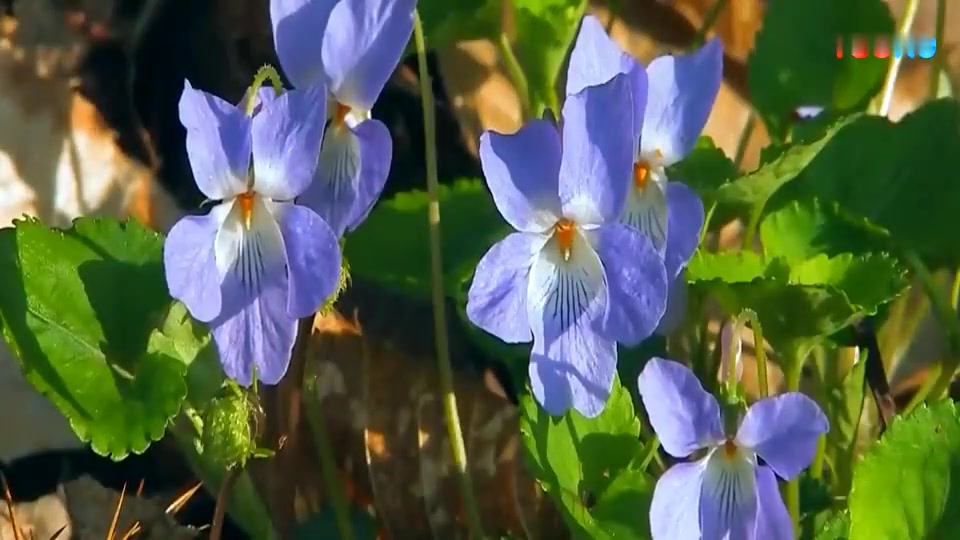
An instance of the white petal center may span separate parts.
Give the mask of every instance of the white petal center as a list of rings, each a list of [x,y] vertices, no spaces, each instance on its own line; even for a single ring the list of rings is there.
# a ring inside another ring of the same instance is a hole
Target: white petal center
[[[656,249],[663,254],[668,232],[668,217],[666,199],[666,189],[667,179],[662,154],[658,151],[648,154],[641,154],[634,165],[631,185],[621,222],[640,230],[650,239]]]
[[[345,122],[350,113],[345,113],[340,123],[334,118],[324,136],[321,147],[318,165],[320,175],[323,180],[333,183],[334,195],[342,189],[348,189],[356,179],[360,166],[360,149],[359,140]]]
[[[705,463],[701,499],[708,499],[711,503],[707,505],[701,504],[701,512],[707,512],[711,514],[707,520],[713,528],[718,528],[718,532],[731,531],[743,523],[742,517],[756,508],[756,484],[754,472],[755,458],[752,454],[728,440],[713,448],[705,459]]]
[[[214,211],[221,222],[215,241],[215,260],[221,281],[231,272],[248,293],[257,294],[265,277],[285,270],[286,263],[283,239],[273,209],[276,205],[272,204],[256,193],[250,193],[233,199],[218,206]]]

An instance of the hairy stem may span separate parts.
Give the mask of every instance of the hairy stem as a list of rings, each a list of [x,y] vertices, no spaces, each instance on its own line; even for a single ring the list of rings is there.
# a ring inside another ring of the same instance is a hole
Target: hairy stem
[[[473,489],[457,405],[449,349],[446,317],[440,231],[439,190],[433,96],[426,58],[426,45],[420,17],[417,11],[414,21],[414,33],[422,98],[426,154],[429,230],[431,265],[432,297],[437,358],[445,416],[453,461],[458,473],[459,484],[472,538],[478,540],[485,538]]]

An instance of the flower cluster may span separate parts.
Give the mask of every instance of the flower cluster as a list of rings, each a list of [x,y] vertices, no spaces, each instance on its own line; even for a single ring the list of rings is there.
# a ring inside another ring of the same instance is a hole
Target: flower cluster
[[[716,39],[691,55],[658,57],[647,68],[618,48],[594,17],[586,16],[571,55],[559,128],[548,120],[531,120],[513,135],[485,132],[479,141],[483,172],[499,212],[516,231],[492,247],[478,264],[468,296],[467,314],[474,324],[508,343],[533,342],[528,373],[533,393],[546,411],[559,416],[572,407],[589,418],[599,415],[609,397],[616,371],[617,343],[635,345],[658,330],[667,332],[683,309],[683,269],[697,247],[704,218],[702,202],[690,188],[667,178],[667,169],[691,150],[706,121],[720,86],[723,48]]]
[[[256,379],[275,385],[285,374],[297,332],[297,319],[313,315],[336,290],[342,265],[338,238],[364,220],[383,188],[392,156],[392,143],[385,125],[369,116],[372,107],[394,69],[412,32],[415,0],[271,0],[270,10],[277,52],[285,73],[295,88],[276,96],[266,91],[251,93],[257,107],[235,106],[186,84],[180,100],[180,119],[186,129],[187,152],[197,185],[207,198],[218,202],[208,214],[184,217],[171,229],[164,247],[165,270],[171,295],[184,303],[194,318],[210,325],[226,375],[247,386]]]

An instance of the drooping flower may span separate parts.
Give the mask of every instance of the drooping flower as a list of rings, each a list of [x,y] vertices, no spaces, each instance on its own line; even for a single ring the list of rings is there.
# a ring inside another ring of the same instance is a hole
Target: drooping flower
[[[651,334],[665,309],[666,277],[653,245],[639,231],[617,222],[626,196],[626,185],[617,180],[629,171],[632,161],[632,116],[631,81],[626,74],[566,98],[559,129],[549,120],[531,120],[512,136],[488,131],[480,137],[480,154],[483,171],[495,203],[504,219],[517,231],[493,246],[478,264],[468,296],[467,313],[473,324],[509,343],[533,342],[529,372],[534,396],[549,413],[559,416],[572,406],[587,417],[599,415],[609,397],[616,369],[617,342],[636,343]]]
[[[308,87],[320,80],[327,86],[331,103],[327,110],[330,123],[319,151],[319,161],[314,181],[299,199],[302,203],[316,210],[330,225],[338,236],[357,227],[367,216],[382,191],[389,171],[392,155],[392,142],[389,131],[383,123],[371,117],[371,109],[399,61],[412,33],[416,0],[270,0],[270,10],[275,46],[285,74],[298,89]]]
[[[648,362],[638,379],[639,392],[651,423],[664,450],[675,457],[684,458],[698,451],[707,451],[700,460],[673,465],[657,482],[650,510],[650,528],[654,540],[758,540],[791,539],[795,537],[789,515],[778,490],[776,477],[791,480],[812,463],[818,437],[829,430],[828,421],[815,401],[796,391],[758,400],[746,412],[733,433],[725,430],[723,421],[718,401],[706,391],[690,369],[677,362],[655,358]]]
[[[723,52],[721,40],[714,38],[692,54],[660,56],[645,69],[650,88],[645,93],[644,112],[635,126],[633,168],[622,180],[629,185],[627,201],[621,218],[622,222],[638,228],[648,236],[662,255],[670,285],[670,306],[658,333],[668,332],[682,319],[683,309],[676,301],[684,297],[685,281],[680,274],[697,248],[705,217],[703,203],[694,191],[677,179],[668,178],[666,169],[685,157],[694,146],[705,125],[721,85]],[[604,83],[614,76],[634,69],[640,63],[622,50],[606,33],[599,21],[594,16],[585,16],[582,23],[580,39],[572,51],[566,93],[575,93],[586,87]]]
[[[169,232],[164,247],[165,274],[171,295],[184,303],[194,318],[209,324],[226,374],[242,385],[251,385],[254,375],[265,384],[276,384],[286,372],[297,331],[297,319],[313,314],[337,288],[341,259],[337,238],[321,217],[312,210],[291,202],[311,183],[316,165],[316,149],[322,137],[325,102],[323,85],[289,92],[263,103],[253,117],[217,97],[195,89],[187,81],[179,102],[180,118],[187,131],[186,148],[197,186],[209,200],[220,201],[208,214],[183,217]]]

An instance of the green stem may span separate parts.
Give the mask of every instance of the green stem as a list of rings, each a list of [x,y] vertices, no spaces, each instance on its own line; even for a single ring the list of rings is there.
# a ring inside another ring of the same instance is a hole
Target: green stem
[[[314,436],[314,444],[319,455],[322,479],[334,513],[341,540],[354,540],[355,536],[352,527],[349,505],[343,486],[338,477],[336,463],[317,391],[314,378],[307,383],[303,395],[303,405],[311,431]]]
[[[646,471],[651,462],[657,454],[660,447],[659,439],[655,434],[644,451],[640,464],[639,470]]]
[[[746,123],[739,137],[735,153],[734,163],[738,172],[740,170],[745,154],[747,145],[756,125],[756,114],[751,110]]]
[[[693,47],[696,48],[702,46],[708,33],[716,23],[720,15],[730,0],[718,0],[711,5],[705,15],[703,24],[693,38]]]
[[[750,324],[753,333],[755,354],[760,397],[765,398],[769,396],[768,380],[767,375],[767,361],[762,328],[758,315],[752,310],[748,309],[744,309],[738,317],[738,322],[735,327],[738,331],[744,321]]]
[[[245,112],[247,116],[251,116],[257,103],[256,96],[257,92],[264,83],[269,80],[276,94],[279,95],[284,91],[280,77],[276,69],[269,65],[265,64],[259,68],[245,98]]]
[[[522,116],[524,122],[532,117],[530,91],[527,79],[521,66],[514,53],[513,48],[506,33],[501,32],[497,43],[500,56],[509,77],[518,94],[520,101]]]
[[[955,373],[960,365],[960,319],[958,319],[956,310],[957,296],[960,292],[960,269],[955,274],[951,294],[950,303],[944,298],[936,281],[926,266],[914,252],[907,252],[904,257],[929,298],[934,314],[947,338],[948,348],[947,356],[942,365],[942,369],[930,390],[929,395],[937,399],[947,393]]]
[[[938,94],[944,55],[942,52],[940,55],[934,55],[931,62],[928,87],[928,95],[930,99],[935,99]],[[944,43],[946,4],[946,0],[937,0],[937,4],[935,30],[935,38],[938,45]]]
[[[445,303],[440,234],[440,215],[438,197],[439,187],[437,167],[434,103],[427,64],[425,40],[419,13],[414,14],[414,33],[423,106],[428,199],[429,233],[434,328],[441,389],[444,395],[444,410],[453,461],[458,473],[460,489],[472,538],[476,540],[483,540],[484,535],[478,507],[473,490],[464,441],[459,418],[449,351],[447,327],[445,315]]]
[[[883,92],[878,113],[879,116],[886,116],[889,112],[891,105],[896,81],[902,60],[902,55],[900,56],[891,58],[891,63],[885,79]],[[909,34],[918,10],[918,0],[907,0],[904,18],[898,32],[898,36],[905,36]]]
[[[826,452],[826,435],[822,435],[818,438],[815,456],[810,468],[810,475],[812,479],[820,479],[823,474]]]
[[[799,391],[805,357],[800,355],[795,346],[788,356],[788,362],[785,367],[785,384],[787,392],[795,392]],[[787,482],[785,489],[785,494],[786,504],[798,538],[801,533],[800,522],[800,499],[799,476]]]

